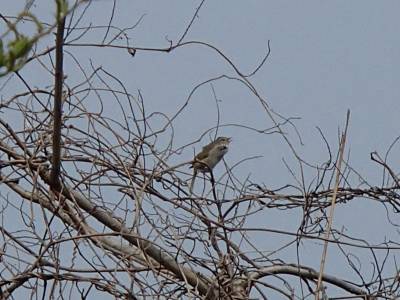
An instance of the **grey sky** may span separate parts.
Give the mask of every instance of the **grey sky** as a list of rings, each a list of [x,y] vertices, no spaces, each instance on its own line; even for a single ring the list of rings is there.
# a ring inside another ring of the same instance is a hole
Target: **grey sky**
[[[350,153],[350,164],[373,185],[379,185],[383,172],[369,158],[370,152],[377,151],[383,155],[395,138],[400,135],[399,123],[400,103],[400,76],[399,1],[344,0],[328,1],[238,1],[206,1],[186,39],[207,42],[219,48],[245,73],[251,72],[266,53],[268,39],[271,46],[271,53],[263,68],[250,79],[273,110],[287,117],[301,117],[294,121],[305,145],[301,145],[294,131],[289,127],[285,127],[289,138],[301,155],[310,162],[320,164],[328,158],[326,148],[316,128],[320,127],[335,153],[338,145],[338,127],[343,128],[347,109],[351,111],[347,149]],[[181,107],[194,87],[207,79],[224,74],[234,75],[232,68],[211,50],[200,46],[186,46],[170,53],[146,52],[138,51],[133,58],[124,50],[108,50],[65,47],[79,58],[85,67],[89,68],[91,59],[94,66],[102,66],[119,77],[132,94],[141,91],[148,111],[162,111],[171,116]],[[200,1],[118,1],[113,23],[117,27],[130,27],[145,15],[137,28],[129,32],[130,46],[147,47],[168,47],[168,39],[175,41],[180,37]],[[220,127],[220,134],[234,137],[231,148],[225,159],[228,165],[232,165],[247,157],[263,156],[241,164],[236,172],[242,179],[250,174],[253,182],[263,183],[271,189],[294,182],[282,161],[284,157],[297,173],[298,167],[288,146],[278,134],[262,135],[234,126]],[[222,125],[236,123],[261,129],[273,126],[256,98],[242,85],[234,81],[225,79],[212,83],[219,100]],[[383,241],[385,236],[399,238],[386,223],[385,212],[380,205],[361,199],[336,210],[335,227],[377,243]],[[187,107],[174,123],[176,147],[192,142],[208,129],[216,125],[217,113],[211,85],[207,84],[194,93]],[[266,227],[295,231],[298,227],[301,215],[265,211],[265,219],[251,220],[250,225],[265,222]],[[106,25],[111,12],[112,1],[97,1],[88,12],[83,24]],[[320,247],[307,248],[315,242],[305,242],[300,262],[316,267],[319,263]],[[337,275],[348,275],[334,259],[340,259],[336,248],[330,247],[327,271]],[[66,53],[66,72],[70,86],[83,80],[76,67]],[[25,1],[4,1],[1,9],[3,14],[10,15],[24,6]],[[31,11],[50,20],[54,17],[53,10],[42,3],[38,1]],[[175,162],[192,158],[193,152],[209,141],[208,135],[193,149],[171,159]],[[96,34],[87,35],[86,41],[99,42],[106,32],[100,28]],[[388,160],[393,165],[398,165],[400,152],[397,144]],[[33,74],[23,73],[33,83],[40,83],[47,79],[37,77]],[[271,240],[258,239],[260,249],[269,249]],[[296,262],[295,251],[288,253],[286,259]],[[313,170],[305,170],[308,181],[316,174]],[[223,173],[222,165],[217,167],[215,172]],[[109,108],[111,112],[114,105],[111,101]]]

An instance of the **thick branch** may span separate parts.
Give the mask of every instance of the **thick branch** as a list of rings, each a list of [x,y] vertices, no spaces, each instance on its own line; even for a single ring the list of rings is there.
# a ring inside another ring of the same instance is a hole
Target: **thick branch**
[[[286,265],[276,265],[274,266],[266,267],[254,272],[249,276],[251,280],[257,280],[263,277],[275,274],[286,274],[298,276],[302,278],[310,279],[314,280],[318,280],[319,272],[312,269],[300,266]],[[331,275],[323,274],[321,279],[325,282],[332,284],[349,292],[355,295],[361,296],[368,300],[368,293],[365,291],[345,281]]]
[[[51,185],[53,187],[60,187],[59,177],[60,173],[61,155],[61,137],[62,115],[62,98],[63,76],[63,43],[64,35],[65,19],[65,15],[61,16],[60,8],[58,4],[58,20],[56,38],[56,44],[55,57],[56,55],[55,74],[54,107],[53,114],[53,126],[52,145],[53,149],[52,160],[52,171],[51,176],[52,180]]]

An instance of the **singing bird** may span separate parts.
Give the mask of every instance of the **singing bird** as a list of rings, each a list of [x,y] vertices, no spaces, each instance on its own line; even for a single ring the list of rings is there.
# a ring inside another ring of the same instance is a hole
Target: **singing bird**
[[[228,147],[231,141],[231,138],[225,137],[218,137],[216,140],[203,147],[200,153],[197,154],[194,159],[191,166],[194,170],[191,182],[190,189],[190,193],[192,193],[193,188],[196,176],[199,171],[204,173],[207,172],[211,172],[216,165],[221,161],[223,157],[228,151]]]

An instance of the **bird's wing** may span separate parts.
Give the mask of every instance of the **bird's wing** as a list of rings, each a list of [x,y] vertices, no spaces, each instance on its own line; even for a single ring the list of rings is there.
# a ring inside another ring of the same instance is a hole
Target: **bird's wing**
[[[204,166],[203,164],[207,158],[209,153],[209,151],[206,151],[202,150],[201,152],[197,154],[192,162],[190,169],[194,167],[194,169],[199,168],[204,168]]]
[[[208,151],[215,146],[216,142],[217,141],[214,141],[204,146],[203,147],[201,152]]]
[[[194,161],[201,161],[207,158],[209,154],[213,147],[215,147],[215,146],[217,142],[215,141],[212,142],[204,146],[203,147],[201,151],[196,155]]]
[[[203,150],[195,156],[195,160],[200,161],[204,159],[208,156],[209,152],[208,149],[203,148]]]

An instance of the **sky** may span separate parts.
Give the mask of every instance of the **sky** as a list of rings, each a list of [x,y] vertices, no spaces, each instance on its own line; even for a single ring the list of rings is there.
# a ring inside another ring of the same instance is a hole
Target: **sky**
[[[346,154],[352,167],[359,172],[372,185],[381,185],[382,169],[370,160],[370,152],[376,151],[383,156],[391,144],[400,134],[399,123],[400,101],[400,41],[398,37],[400,2],[363,0],[307,1],[238,1],[221,0],[205,2],[184,41],[203,41],[221,49],[243,73],[252,72],[266,54],[269,40],[271,51],[266,63],[250,80],[271,109],[287,118],[292,118],[301,140],[292,126],[284,126],[285,134],[304,159],[312,163],[321,164],[328,159],[328,153],[317,127],[321,130],[335,153],[338,148],[338,131],[344,129],[347,109],[351,112],[346,147]],[[264,129],[274,127],[259,101],[244,85],[232,80],[223,79],[202,86],[194,92],[183,112],[174,122],[174,146],[177,148],[197,140],[205,131],[217,125],[218,112],[213,92],[218,99],[221,127],[218,134],[233,137],[233,142],[225,160],[229,166],[249,157],[259,157],[240,163],[237,175],[243,179],[249,176],[253,182],[261,183],[271,189],[295,182],[286,167],[284,161],[298,174],[299,170],[292,152],[283,138],[276,133],[261,135],[242,126]],[[83,67],[101,66],[119,77],[132,94],[142,93],[147,111],[162,111],[171,118],[187,100],[192,90],[199,84],[211,78],[222,75],[235,76],[231,66],[212,50],[201,45],[189,45],[167,53],[138,51],[134,57],[120,49],[94,50],[89,47],[65,47],[82,61]],[[181,36],[200,1],[137,1],[119,0],[116,7],[112,25],[124,28],[131,26],[142,19],[136,27],[128,32],[130,46],[168,48],[169,40],[176,41]],[[335,216],[336,228],[376,243],[398,236],[387,222],[383,206],[365,199],[358,199],[343,207],[338,207]],[[110,1],[94,1],[80,25],[107,25],[114,4]],[[299,215],[266,211],[265,227],[295,231],[299,225]],[[51,23],[54,16],[53,7],[45,4],[45,0],[35,2],[30,11]],[[82,77],[70,56],[66,54],[65,71],[71,86],[81,81]],[[182,154],[170,158],[173,163],[189,158],[211,139],[207,134],[201,141]],[[25,0],[3,2],[1,13],[12,16],[24,6]],[[303,247],[302,263],[318,267],[318,262],[307,241]],[[333,250],[328,259],[328,273],[343,274],[336,262],[338,254]],[[99,42],[105,36],[105,29],[99,28],[85,36],[84,41]],[[389,165],[398,167],[400,146],[396,144],[388,158]],[[49,79],[25,73],[32,85],[41,84]],[[315,176],[315,171],[306,168],[306,180]],[[286,259],[296,262],[294,252],[288,251]],[[268,249],[268,241],[260,241],[259,248]],[[260,224],[260,219],[251,219],[249,225]],[[114,104],[110,101],[108,108],[112,116]],[[356,186],[359,178],[352,176],[351,180]],[[52,35],[43,42],[51,43]],[[223,173],[223,165],[215,170]]]

